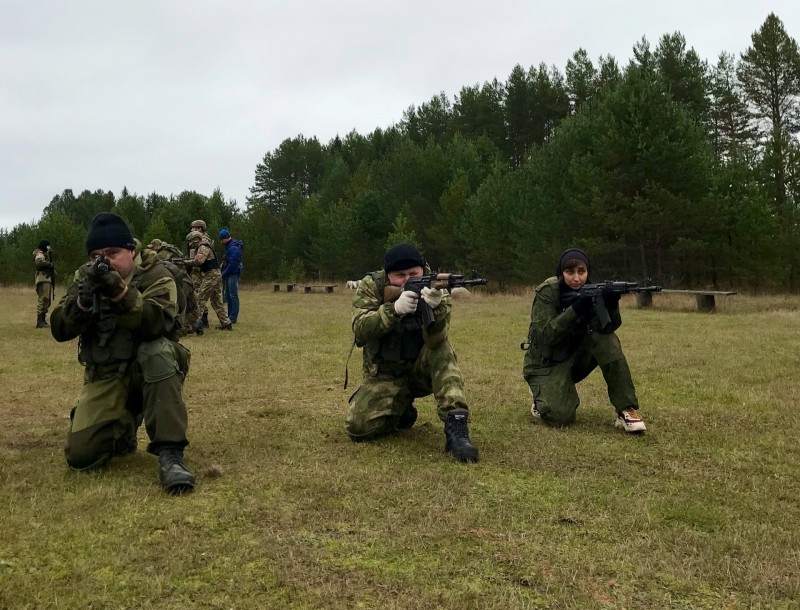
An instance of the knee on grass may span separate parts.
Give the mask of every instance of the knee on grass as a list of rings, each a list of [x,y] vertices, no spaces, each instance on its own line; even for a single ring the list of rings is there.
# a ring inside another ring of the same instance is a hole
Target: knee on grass
[[[366,422],[356,422],[348,421],[346,427],[349,438],[355,442],[361,442],[373,440],[396,431],[398,418],[388,416],[370,420]]]

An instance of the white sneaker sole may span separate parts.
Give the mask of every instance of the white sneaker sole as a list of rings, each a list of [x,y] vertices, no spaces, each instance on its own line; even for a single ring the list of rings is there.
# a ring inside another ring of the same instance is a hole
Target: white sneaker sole
[[[645,423],[642,421],[630,423],[626,423],[625,421],[620,418],[618,418],[615,423],[615,427],[619,429],[623,430],[628,433],[644,433],[646,429]]]

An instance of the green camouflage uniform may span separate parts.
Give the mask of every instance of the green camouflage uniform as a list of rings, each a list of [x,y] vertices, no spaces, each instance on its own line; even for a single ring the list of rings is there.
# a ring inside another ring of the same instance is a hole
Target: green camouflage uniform
[[[186,279],[182,284],[184,293],[186,297],[186,310],[184,315],[183,334],[194,331],[195,325],[201,314],[197,299],[197,295],[193,279],[189,273],[184,267],[170,261],[173,258],[185,260],[184,254],[180,249],[173,245],[159,240],[154,251],[158,259],[168,264],[174,265],[186,274]]]
[[[412,315],[401,317],[396,314],[392,303],[384,303],[382,293],[386,280],[384,271],[380,271],[366,276],[361,282],[354,298],[352,325],[356,345],[363,348],[363,383],[349,399],[350,406],[346,424],[348,433],[353,440],[365,440],[395,431],[402,414],[411,406],[413,399],[433,394],[437,402],[439,418],[444,422],[452,409],[467,409],[462,378],[455,354],[447,338],[452,302],[450,295],[445,291],[442,301],[433,311],[435,322],[427,329],[422,329],[417,317]]]
[[[528,340],[529,345],[524,357],[523,374],[530,387],[536,407],[546,423],[557,425],[566,425],[574,422],[580,401],[575,385],[599,366],[606,382],[610,401],[618,412],[629,407],[639,408],[630,371],[618,338],[614,332],[622,323],[619,309],[608,310],[612,321],[606,328],[602,328],[594,312],[588,319],[579,318],[572,307],[561,308],[558,277],[551,277],[536,288],[532,309]]]
[[[208,313],[207,307],[205,301],[200,302],[199,299],[200,289],[202,282],[202,274],[199,268],[192,266],[187,267],[187,271],[193,283],[195,299],[197,301],[197,317],[194,322],[202,315]],[[197,253],[199,242],[197,242],[188,244],[188,255],[187,259],[194,259]]]
[[[37,316],[46,315],[51,305],[52,285],[53,265],[47,253],[37,248],[33,252],[35,272],[35,286],[37,294]]]
[[[156,455],[162,449],[181,449],[187,445],[186,432],[188,417],[183,395],[183,382],[189,370],[190,352],[175,340],[175,317],[178,311],[176,286],[170,271],[160,263],[150,249],[136,255],[134,271],[125,279],[129,293],[117,304],[102,298],[101,311],[97,316],[80,308],[77,301],[80,282],[86,277],[87,264],[76,271],[74,281],[51,315],[51,333],[57,341],[69,341],[79,336],[79,359],[85,367],[84,385],[70,416],[71,422],[65,449],[66,460],[72,468],[82,470],[100,466],[114,456],[128,453],[136,448],[136,431],[143,420],[150,439],[148,451]]]
[[[216,314],[221,326],[227,326],[231,324],[222,302],[222,279],[213,247],[213,242],[206,236],[202,236],[194,257],[195,264],[193,266],[194,272],[193,281],[197,291],[198,307],[205,308],[206,302],[210,299],[212,308]]]

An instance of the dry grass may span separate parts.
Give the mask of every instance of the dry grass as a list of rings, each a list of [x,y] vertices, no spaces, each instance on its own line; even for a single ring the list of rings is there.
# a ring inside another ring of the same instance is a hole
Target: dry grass
[[[796,608],[800,603],[800,480],[797,407],[800,396],[800,298],[722,298],[718,315],[699,314],[679,297],[656,297],[656,309],[639,312],[624,299],[621,338],[633,371],[649,433],[640,439],[617,433],[599,372],[578,387],[583,401],[576,426],[562,431],[531,425],[518,345],[527,331],[530,296],[473,296],[456,302],[451,338],[459,357],[473,411],[472,436],[483,457],[479,465],[458,465],[442,453],[443,433],[430,398],[420,401],[420,420],[409,432],[370,444],[350,444],[342,428],[350,391],[341,389],[349,342],[349,293],[340,287],[335,295],[273,293],[271,287],[243,290],[240,322],[233,333],[211,332],[187,342],[194,356],[186,390],[190,412],[189,463],[200,476],[195,495],[169,498],[158,490],[156,459],[140,451],[93,475],[73,473],[65,467],[61,450],[69,412],[81,382],[75,344],[56,344],[47,332],[33,329],[35,298],[30,289],[0,291],[0,378],[3,390],[0,406],[0,496],[3,518],[0,539],[0,608]],[[350,365],[351,377],[360,378],[360,353],[356,351]]]

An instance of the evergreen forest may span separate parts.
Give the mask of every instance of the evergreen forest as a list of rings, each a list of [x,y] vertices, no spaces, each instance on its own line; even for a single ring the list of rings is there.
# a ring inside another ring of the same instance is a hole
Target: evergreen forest
[[[737,55],[723,51],[713,62],[700,58],[680,32],[664,34],[654,45],[644,38],[635,44],[627,66],[608,55],[593,60],[580,48],[567,60],[564,70],[543,64],[513,67],[506,79],[465,86],[456,95],[441,93],[404,111],[400,124],[377,128],[370,134],[353,132],[324,143],[301,134],[286,139],[259,162],[244,207],[219,192],[139,195],[123,188],[120,193],[64,190],[52,198],[39,221],[0,231],[0,284],[33,283],[32,252],[41,238],[51,240],[62,282],[86,259],[84,240],[87,225],[96,213],[110,210],[124,217],[143,244],[156,237],[184,247],[191,220],[204,218],[213,237],[224,226],[245,242],[243,281],[357,279],[380,266],[385,247],[404,240],[418,244],[435,270],[477,272],[498,288],[535,284],[552,275],[559,252],[572,244],[588,249],[600,279],[651,280],[667,286],[736,288],[754,291],[800,291],[800,52],[780,18],[770,13]]]

